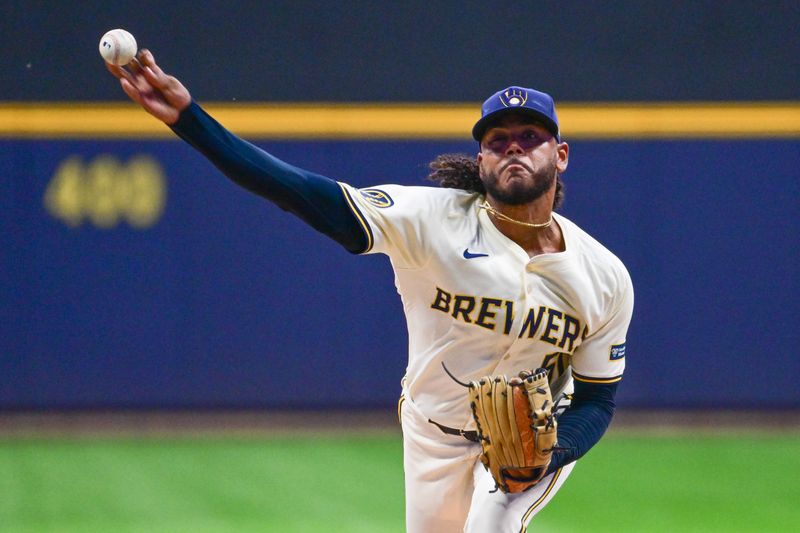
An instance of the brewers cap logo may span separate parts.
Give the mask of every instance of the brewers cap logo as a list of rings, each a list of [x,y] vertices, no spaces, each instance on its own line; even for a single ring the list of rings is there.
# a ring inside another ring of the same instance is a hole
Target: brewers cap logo
[[[514,88],[505,91],[499,95],[501,103],[506,107],[514,107],[523,106],[527,102],[528,94],[524,89]]]
[[[386,208],[391,207],[394,203],[390,196],[382,190],[376,189],[361,189],[359,191],[363,198],[364,198],[371,204],[379,208]]]

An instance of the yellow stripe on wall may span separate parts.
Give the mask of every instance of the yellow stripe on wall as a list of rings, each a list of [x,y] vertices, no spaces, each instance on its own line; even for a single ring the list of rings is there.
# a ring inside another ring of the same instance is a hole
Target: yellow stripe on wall
[[[479,104],[243,104],[209,103],[203,106],[226,127],[241,136],[249,138],[281,139],[470,139],[470,131],[478,116]],[[767,138],[800,138],[800,102],[770,103],[698,103],[560,104],[559,115],[564,139]],[[73,104],[46,104],[0,103],[0,138],[169,138],[174,136],[169,129],[133,104],[123,103]]]

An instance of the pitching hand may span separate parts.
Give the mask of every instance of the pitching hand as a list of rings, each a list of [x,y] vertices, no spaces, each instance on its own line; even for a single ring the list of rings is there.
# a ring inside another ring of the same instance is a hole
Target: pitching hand
[[[148,112],[168,125],[172,125],[177,121],[180,114],[191,102],[191,96],[188,90],[175,77],[165,74],[156,63],[153,55],[148,49],[142,49],[126,68],[106,63],[108,70],[119,80],[123,90],[133,101],[139,104]]]

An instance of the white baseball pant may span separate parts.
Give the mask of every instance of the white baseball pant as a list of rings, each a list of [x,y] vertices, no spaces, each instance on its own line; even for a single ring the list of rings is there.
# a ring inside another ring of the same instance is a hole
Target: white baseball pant
[[[479,460],[481,446],[460,436],[445,434],[419,411],[408,397],[401,401],[400,415],[403,429],[406,512],[406,528],[408,533],[524,533],[530,520],[551,500],[573,469],[574,462],[547,476],[536,486],[522,493],[505,494],[495,488],[494,480]]]

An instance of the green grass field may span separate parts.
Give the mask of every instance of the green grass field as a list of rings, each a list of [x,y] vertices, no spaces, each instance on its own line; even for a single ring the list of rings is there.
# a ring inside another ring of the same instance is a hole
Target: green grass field
[[[0,439],[0,532],[403,532],[403,488],[400,439],[395,436],[366,436],[348,439],[329,435],[317,437],[275,438],[206,437],[202,438]],[[800,531],[800,434],[778,434],[766,437],[725,435],[659,437],[622,433],[608,435],[579,464],[556,498],[533,522],[530,530],[555,532],[600,531],[673,532]]]

